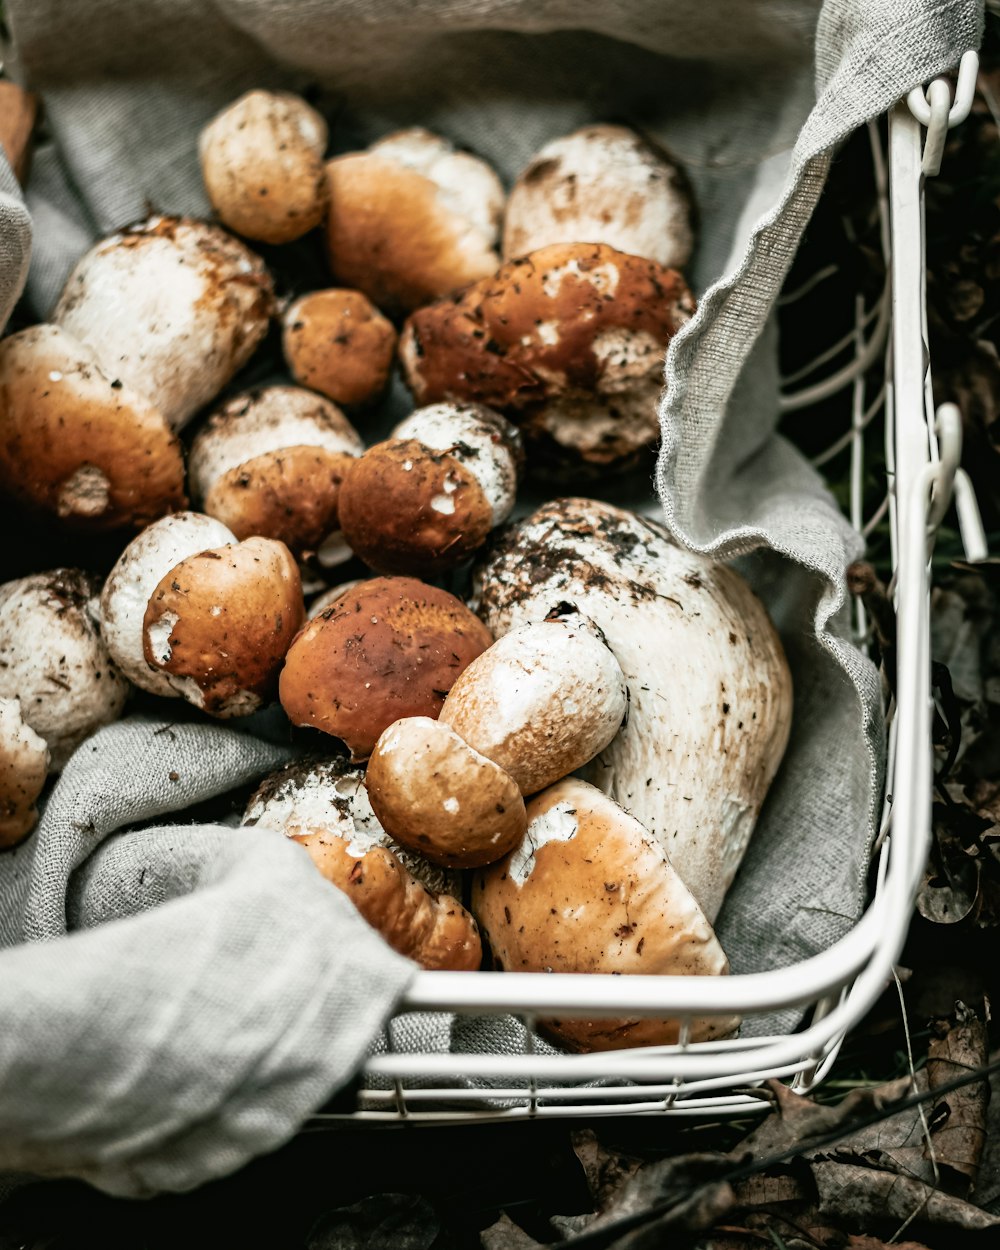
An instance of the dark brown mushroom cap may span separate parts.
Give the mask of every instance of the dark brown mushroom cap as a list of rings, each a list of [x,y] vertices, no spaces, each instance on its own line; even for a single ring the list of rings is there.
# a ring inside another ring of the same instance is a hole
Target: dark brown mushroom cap
[[[318,392],[345,406],[361,406],[377,400],[386,387],[395,355],[397,336],[393,325],[359,290],[329,289],[307,293],[290,306],[283,319],[283,350],[290,372],[300,384]]]
[[[280,680],[280,699],[293,724],[313,727],[344,741],[356,760],[367,758],[381,733],[395,721],[408,716],[436,717],[453,682],[469,663],[492,643],[491,634],[455,596],[411,578],[374,578],[340,597],[331,607],[307,624],[290,648]]]
[[[183,560],[162,578],[150,598],[143,620],[143,649],[147,663],[165,674],[177,691],[212,715],[227,717],[253,712],[274,690],[281,663],[305,616],[298,568],[288,549],[279,542],[254,537],[242,543],[202,552]]]
[[[611,394],[662,369],[663,352],[642,351],[637,359],[633,344],[665,346],[694,311],[694,301],[682,276],[651,261],[621,253],[605,245],[556,244],[502,265],[495,275],[474,284],[460,295],[418,310],[406,321],[401,342],[401,356],[408,383],[421,404],[447,399],[476,401],[512,414],[575,392]]]
[[[456,457],[430,448],[414,439],[386,441],[371,448],[350,466],[340,491],[339,508],[340,525],[347,543],[357,555],[378,572],[431,576],[458,566],[482,545],[493,524],[492,508],[477,478]]]
[[[180,445],[159,411],[143,396],[99,368],[88,349],[56,325],[39,325],[16,333],[0,343],[0,482],[12,495],[55,514],[78,527],[98,529],[143,525],[184,506],[184,470]]]

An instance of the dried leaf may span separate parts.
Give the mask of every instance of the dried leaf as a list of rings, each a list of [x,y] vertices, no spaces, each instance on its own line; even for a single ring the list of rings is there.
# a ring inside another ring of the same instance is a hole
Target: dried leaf
[[[968,1230],[1000,1227],[1000,1217],[992,1215],[957,1197],[944,1193],[917,1179],[861,1165],[828,1161],[811,1163],[811,1169],[819,1194],[819,1210],[823,1214],[861,1228],[885,1220],[903,1222],[916,1216],[921,1222]]]
[[[573,1132],[571,1138],[573,1149],[583,1168],[596,1213],[603,1212],[615,1199],[623,1187],[643,1167],[643,1161],[636,1157],[606,1150],[599,1142],[596,1134],[590,1128]]]
[[[500,1218],[492,1225],[480,1233],[480,1243],[484,1250],[539,1250],[543,1243],[539,1243],[509,1218],[506,1213],[501,1213]]]
[[[328,1211],[311,1229],[306,1245],[308,1250],[429,1250],[441,1230],[434,1208],[420,1196],[388,1193],[372,1195],[355,1204]]]
[[[850,1235],[847,1241],[847,1250],[929,1250],[924,1244],[913,1241],[907,1241],[903,1242],[893,1241],[891,1246],[879,1239],[868,1235]]]
[[[943,1183],[955,1193],[967,1195],[975,1181],[985,1142],[986,1111],[989,1089],[986,1080],[951,1090],[936,1103],[930,1116],[933,1151]],[[953,1021],[936,1021],[928,1051],[927,1076],[930,1090],[945,1085],[964,1073],[976,1071],[985,1065],[987,1057],[987,1039],[985,1026],[969,1008],[959,1002]]]

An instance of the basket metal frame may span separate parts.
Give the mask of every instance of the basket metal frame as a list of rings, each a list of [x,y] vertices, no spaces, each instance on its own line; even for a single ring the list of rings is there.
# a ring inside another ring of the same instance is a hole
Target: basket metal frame
[[[781,407],[792,411],[852,386],[852,426],[834,448],[851,447],[851,520],[863,531],[889,509],[897,628],[897,690],[889,712],[888,785],[876,850],[876,884],[870,905],[846,937],[814,957],[772,972],[725,977],[609,976],[419,972],[398,1011],[517,1015],[526,1025],[526,1050],[518,1055],[382,1052],[365,1063],[356,1111],[315,1115],[313,1128],[344,1120],[386,1124],[463,1123],[532,1118],[629,1115],[734,1116],[766,1110],[772,1103],[763,1081],[777,1077],[803,1093],[818,1086],[832,1066],[846,1032],[867,1012],[890,982],[904,943],[931,836],[930,556],[936,527],[954,496],[968,558],[984,558],[986,549],[970,484],[960,468],[961,424],[953,404],[933,412],[926,332],[923,185],[939,169],[946,131],[969,115],[979,60],[971,51],[962,60],[954,101],[947,80],[939,78],[890,111],[887,165],[876,127],[870,127],[884,248],[889,262],[887,288],[872,309],[857,308],[853,360],[828,377],[785,397]],[[548,1015],[674,1017],[683,1022],[677,1045],[576,1055],[533,1054],[530,1039],[535,1018]],[[688,1044],[687,1023],[695,1017],[772,1012],[785,1007],[812,1007],[809,1025],[795,1034]],[[888,484],[887,499],[865,526],[861,501],[864,430],[884,408]],[[866,405],[866,374],[883,354],[887,362],[885,383]],[[867,630],[860,603],[855,623],[860,640]],[[488,1089],[455,1087],[461,1080],[489,1082]],[[837,356],[828,349],[802,375]]]

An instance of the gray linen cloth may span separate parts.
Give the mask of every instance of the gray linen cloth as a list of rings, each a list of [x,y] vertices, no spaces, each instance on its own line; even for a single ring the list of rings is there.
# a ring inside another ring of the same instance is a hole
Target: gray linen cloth
[[[742,563],[779,624],[793,670],[797,704],[791,747],[718,927],[736,972],[782,967],[823,949],[846,933],[864,905],[864,877],[882,783],[883,741],[876,674],[848,640],[843,571],[862,547],[803,458],[776,433],[778,382],[773,305],[840,139],[980,42],[982,8],[971,0],[516,0],[127,0],[8,0],[17,73],[46,97],[49,139],[38,151],[28,197],[35,242],[26,294],[40,317],[50,308],[72,263],[92,238],[157,210],[204,213],[195,149],[198,128],[238,93],[253,86],[314,86],[332,121],[332,150],[345,151],[402,125],[424,124],[481,153],[509,180],[545,140],[591,120],[628,120],[657,137],[687,165],[700,209],[700,244],[689,271],[701,308],[670,349],[656,488],[667,523],[681,543]],[[281,1141],[353,1069],[406,982],[409,968],[372,939],[293,847],[184,823],[118,832],[267,771],[282,753],[228,727],[181,725],[169,747],[143,723],[108,728],[83,747],[52,796],[40,831],[24,849],[0,861],[0,1059],[0,1166],[79,1175],[123,1194],[194,1185]],[[397,1046],[516,1049],[523,1042],[513,1021],[470,1026],[439,1016],[400,1022]],[[23,282],[30,225],[7,173],[0,191],[0,294],[6,314]],[[747,1021],[747,1033],[792,1027],[795,1012]]]

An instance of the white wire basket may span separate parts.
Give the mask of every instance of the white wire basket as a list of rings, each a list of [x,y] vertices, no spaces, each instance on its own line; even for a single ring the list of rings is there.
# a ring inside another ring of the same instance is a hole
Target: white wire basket
[[[947,130],[969,115],[975,88],[979,57],[972,51],[963,57],[954,94],[947,79],[937,79],[896,106],[889,116],[887,154],[879,126],[868,127],[887,277],[882,293],[869,309],[858,299],[853,331],[785,381],[796,384],[853,348],[853,359],[821,380],[785,395],[781,406],[790,411],[849,394],[850,427],[815,463],[851,449],[850,521],[867,533],[889,513],[896,622],[896,694],[888,709],[888,776],[871,904],[847,936],[816,957],[770,972],[721,978],[551,974],[420,972],[400,1006],[400,1013],[433,1012],[515,1016],[525,1024],[523,1052],[517,1054],[379,1053],[365,1063],[354,1109],[314,1116],[312,1127],[343,1121],[382,1123],[452,1123],[632,1114],[717,1117],[765,1110],[772,1104],[761,1083],[774,1077],[805,1093],[820,1084],[834,1062],[846,1032],[867,1012],[894,976],[930,843],[932,779],[930,653],[930,559],[936,528],[954,499],[968,559],[985,558],[985,542],[970,482],[960,467],[961,425],[957,407],[947,403],[934,412],[926,332],[923,186],[940,168]],[[544,1055],[531,1049],[535,1019],[551,1016],[672,1018],[682,1022],[677,1045],[586,1054]],[[708,1015],[762,1015],[791,1007],[804,1008],[809,1023],[795,1034],[688,1043],[689,1020]],[[873,514],[863,515],[864,430],[878,418],[884,422],[888,492]],[[868,624],[860,601],[855,605],[857,637],[863,646]]]

